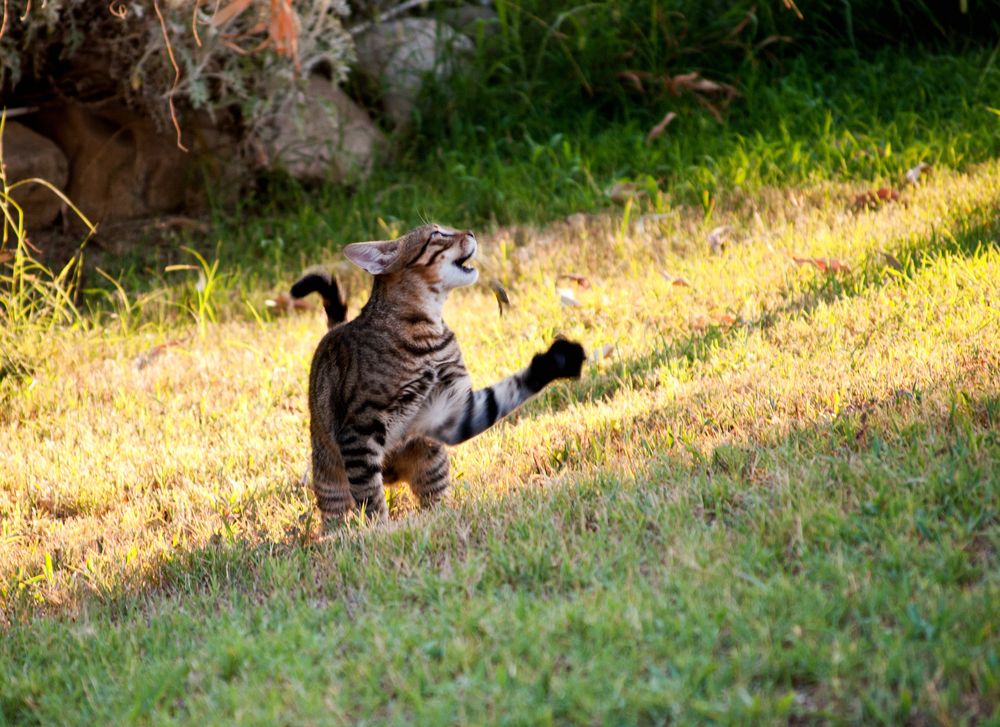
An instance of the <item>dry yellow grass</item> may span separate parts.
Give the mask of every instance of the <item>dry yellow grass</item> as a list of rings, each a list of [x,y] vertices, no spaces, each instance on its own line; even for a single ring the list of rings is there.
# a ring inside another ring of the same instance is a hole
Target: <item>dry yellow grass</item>
[[[964,173],[941,171],[896,203],[873,212],[849,212],[850,189],[831,185],[802,192],[777,190],[718,209],[710,223],[694,210],[673,210],[665,215],[578,219],[541,230],[481,232],[484,276],[503,278],[515,305],[502,319],[486,287],[454,293],[446,311],[476,382],[485,383],[518,367],[559,332],[605,354],[586,367],[582,382],[557,387],[507,423],[452,452],[457,485],[447,508],[474,508],[510,493],[604,472],[621,477],[644,474],[665,453],[691,463],[710,456],[721,445],[760,446],[837,419],[890,432],[907,421],[950,416],[958,390],[968,399],[997,394],[1000,343],[997,215],[1000,208],[1000,163],[991,162]],[[156,584],[162,564],[220,537],[255,542],[314,538],[311,493],[299,481],[307,463],[306,373],[323,325],[318,313],[258,322],[234,302],[218,324],[164,323],[124,326],[113,320],[69,330],[23,330],[16,346],[33,367],[30,379],[7,383],[0,420],[0,606],[5,620],[30,613],[76,611],[89,600]],[[851,273],[831,275],[792,262],[791,255],[833,257],[850,265]],[[421,524],[445,513],[417,514],[402,491],[390,499],[395,517]],[[722,255],[708,254],[707,231],[720,224],[733,225],[729,246]],[[572,289],[579,305],[561,304],[556,288],[559,273],[583,274],[589,288],[562,279],[557,286]],[[903,274],[880,251],[888,252],[908,267]],[[366,282],[355,274],[352,290],[362,291]],[[258,307],[267,290],[251,292]]]

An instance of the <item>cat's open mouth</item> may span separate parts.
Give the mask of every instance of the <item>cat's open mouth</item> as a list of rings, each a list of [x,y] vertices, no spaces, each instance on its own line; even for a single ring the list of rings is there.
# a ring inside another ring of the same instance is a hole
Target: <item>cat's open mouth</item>
[[[475,253],[475,249],[467,255],[461,258],[454,261],[454,264],[465,273],[469,273],[474,272],[475,269],[473,267],[465,265],[466,262],[472,258]]]

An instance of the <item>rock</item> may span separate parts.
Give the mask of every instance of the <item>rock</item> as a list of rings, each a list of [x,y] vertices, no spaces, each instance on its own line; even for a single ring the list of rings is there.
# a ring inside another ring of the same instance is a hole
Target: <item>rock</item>
[[[95,108],[68,101],[44,110],[38,114],[38,125],[59,145],[69,162],[69,177],[66,190],[68,196],[93,223],[141,218],[176,211],[187,202],[194,177],[194,157],[178,149],[173,136],[159,132],[150,120],[140,116],[122,104],[108,104]]]
[[[53,141],[17,122],[6,121],[3,134],[3,157],[8,185],[27,178],[41,178],[63,191],[67,181],[69,164],[65,155]],[[25,225],[30,228],[45,227],[55,221],[63,205],[62,200],[50,190],[41,185],[33,184],[20,187],[12,193],[13,200],[23,209]]]
[[[457,7],[445,8],[441,14],[442,19],[464,35],[474,38],[480,32],[491,32],[499,26],[497,11],[488,5],[461,5]]]
[[[424,76],[432,72],[439,80],[446,77],[453,69],[448,61],[453,58],[455,53],[471,51],[473,46],[471,41],[446,24],[431,19],[410,17],[384,23],[375,26],[356,39],[357,67],[360,72],[377,82],[381,87],[386,114],[395,126],[405,126],[409,120],[421,89]]]
[[[320,75],[312,75],[307,81],[306,90],[295,99],[294,107],[279,115],[279,126],[273,139],[267,144],[266,155],[270,164],[281,168],[297,178],[311,180],[325,180],[337,183],[350,183],[367,177],[373,166],[375,157],[385,148],[385,136],[371,120],[366,112],[346,95],[335,83]]]

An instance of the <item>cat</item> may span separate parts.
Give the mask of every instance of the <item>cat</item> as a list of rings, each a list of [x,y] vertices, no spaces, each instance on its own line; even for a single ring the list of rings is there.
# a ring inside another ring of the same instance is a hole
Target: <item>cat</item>
[[[358,508],[370,519],[382,521],[388,517],[384,485],[405,480],[423,508],[440,501],[450,483],[447,445],[457,445],[483,432],[557,378],[579,378],[585,356],[582,345],[559,338],[545,352],[534,355],[528,367],[484,389],[474,391],[455,336],[442,319],[442,307],[450,290],[476,283],[479,271],[468,264],[478,248],[474,233],[426,224],[394,240],[352,243],[344,248],[345,257],[375,277],[370,298],[358,316],[345,324],[346,309],[335,279],[323,273],[309,272],[292,287],[292,296],[301,297],[317,291],[323,296],[329,330],[317,347],[310,369],[309,392],[312,486],[325,524],[337,523]]]

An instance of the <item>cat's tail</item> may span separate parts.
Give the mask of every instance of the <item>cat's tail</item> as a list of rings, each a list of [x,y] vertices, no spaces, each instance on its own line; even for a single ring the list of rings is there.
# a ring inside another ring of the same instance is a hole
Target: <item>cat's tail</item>
[[[336,279],[327,271],[320,269],[313,269],[305,273],[290,289],[291,297],[298,299],[303,298],[313,293],[319,293],[322,299],[324,308],[327,315],[327,326],[331,328],[345,321],[347,314],[347,306]]]

